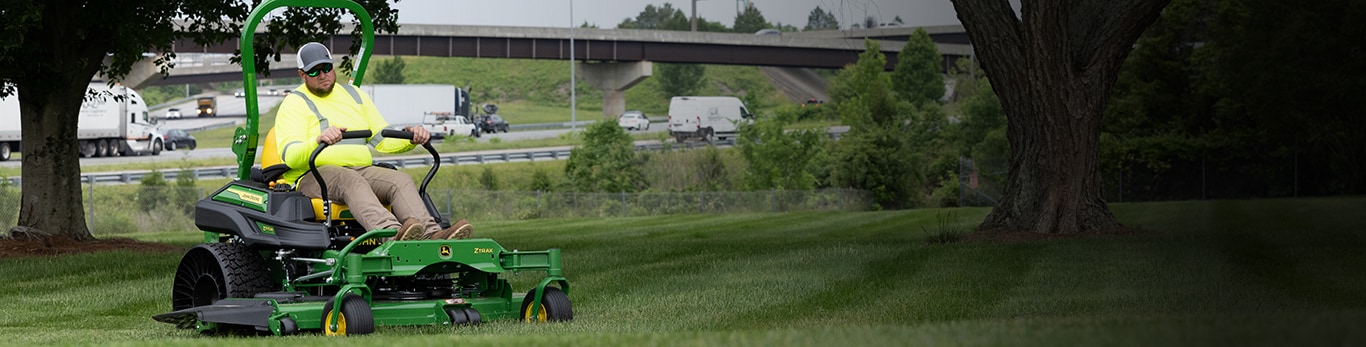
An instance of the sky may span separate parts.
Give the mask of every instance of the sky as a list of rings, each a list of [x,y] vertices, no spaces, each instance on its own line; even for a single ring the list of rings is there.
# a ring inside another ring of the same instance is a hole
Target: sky
[[[614,28],[626,18],[634,18],[649,4],[660,6],[667,2],[688,14],[691,10],[690,0],[573,0],[573,22],[571,22],[570,0],[400,0],[392,6],[399,9],[399,24],[438,24],[545,27],[567,27],[587,22],[602,28]],[[861,23],[864,16],[872,16],[885,23],[891,22],[899,15],[907,26],[953,25],[959,23],[950,0],[749,0],[759,9],[768,22],[795,26],[801,28],[806,25],[808,15],[818,6],[826,11],[835,13],[842,27],[847,28],[854,23]],[[701,0],[697,2],[698,17],[733,26],[737,7],[736,0]]]

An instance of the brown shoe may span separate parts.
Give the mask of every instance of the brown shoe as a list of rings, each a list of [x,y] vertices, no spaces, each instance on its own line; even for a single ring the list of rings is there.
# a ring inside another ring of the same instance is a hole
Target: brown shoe
[[[431,239],[466,239],[472,237],[472,226],[467,220],[461,219],[448,228],[437,232],[431,236]]]
[[[423,232],[423,225],[415,218],[410,217],[405,219],[400,227],[399,226],[398,232],[395,237],[396,240],[414,240],[421,239]]]

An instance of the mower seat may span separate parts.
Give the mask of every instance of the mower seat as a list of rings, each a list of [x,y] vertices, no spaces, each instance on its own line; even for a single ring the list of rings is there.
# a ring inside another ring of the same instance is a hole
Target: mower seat
[[[263,182],[273,189],[277,187],[289,187],[290,182],[284,180],[280,177],[290,169],[283,161],[278,150],[276,143],[275,129],[273,127],[268,131],[264,140],[261,157],[262,177]],[[355,220],[354,216],[346,205],[333,202],[331,206],[332,220]],[[311,198],[311,205],[314,211],[315,220],[323,221],[323,201],[319,198]]]

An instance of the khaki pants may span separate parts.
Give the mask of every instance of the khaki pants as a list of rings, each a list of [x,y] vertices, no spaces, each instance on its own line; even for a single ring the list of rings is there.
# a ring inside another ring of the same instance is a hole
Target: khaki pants
[[[410,217],[418,220],[424,224],[424,237],[440,230],[434,219],[425,208],[412,179],[409,175],[395,170],[375,166],[353,167],[323,166],[318,169],[328,188],[328,198],[334,202],[346,205],[357,220],[366,230],[385,229],[396,229],[400,227],[400,221]],[[305,173],[298,182],[298,191],[311,198],[321,198],[319,186],[311,173]],[[393,209],[392,213],[383,206],[388,203]]]

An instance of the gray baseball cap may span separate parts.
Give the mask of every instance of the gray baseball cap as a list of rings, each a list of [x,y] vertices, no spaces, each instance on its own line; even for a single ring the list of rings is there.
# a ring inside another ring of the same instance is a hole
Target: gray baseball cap
[[[323,45],[317,42],[310,42],[300,47],[296,57],[299,69],[304,71],[308,71],[312,69],[316,66],[324,63],[331,64],[333,63],[329,50]]]

